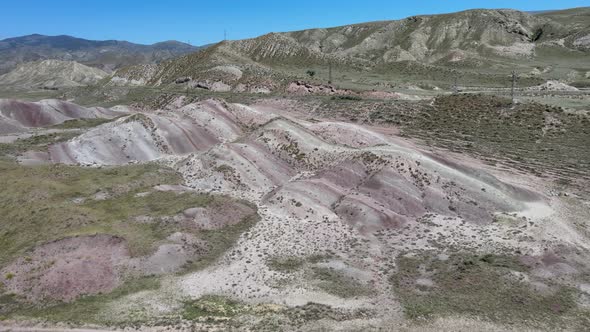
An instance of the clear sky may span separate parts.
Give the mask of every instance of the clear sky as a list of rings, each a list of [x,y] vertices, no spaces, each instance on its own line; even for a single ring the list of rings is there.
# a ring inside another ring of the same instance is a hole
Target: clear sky
[[[229,39],[240,39],[258,36],[266,33],[297,30],[320,27],[327,27],[378,20],[391,20],[419,14],[436,14],[476,8],[511,8],[528,11],[590,6],[590,0],[436,0],[407,0],[403,1],[385,0],[296,0],[292,1],[274,0],[171,0],[164,1],[134,0],[0,0],[0,9],[2,13],[0,21],[0,39],[35,33],[50,35],[66,34],[88,39],[119,39],[143,44],[173,39],[200,45],[220,41],[226,29]]]

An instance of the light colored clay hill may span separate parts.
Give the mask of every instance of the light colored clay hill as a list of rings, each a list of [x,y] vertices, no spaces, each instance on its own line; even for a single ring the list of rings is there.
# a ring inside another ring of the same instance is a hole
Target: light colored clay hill
[[[79,106],[75,104],[63,101],[51,99],[34,102],[29,102],[7,99],[0,99],[0,134],[5,134],[23,132],[31,128],[46,127],[62,123],[66,121],[75,119],[112,118],[123,115],[127,112],[122,109],[108,109],[99,107],[87,108]]]
[[[490,223],[497,212],[514,212],[526,210],[527,202],[539,200],[539,195],[506,184],[485,173],[403,145],[357,125],[326,122],[312,123],[266,113],[264,117],[255,109],[241,105],[210,100],[196,104],[190,104],[175,111],[148,113],[137,113],[97,127],[69,141],[49,147],[49,158],[52,162],[91,165],[117,165],[171,158],[185,157],[176,166],[187,179],[187,184],[199,189],[237,195],[271,207],[274,213],[300,218],[337,218],[353,226],[372,231],[402,227],[425,213],[447,216],[458,216],[476,223]],[[351,142],[340,137],[355,138]]]
[[[468,69],[480,70],[479,76],[472,80],[500,80],[500,73],[509,74],[512,69],[519,68],[524,72],[529,72],[537,67],[547,67],[557,63],[573,70],[584,67],[584,58],[588,56],[588,25],[581,22],[589,18],[587,10],[582,9],[536,15],[512,10],[473,10],[449,14],[414,16],[402,20],[365,23],[332,28],[268,34],[252,39],[222,42],[207,49],[165,62],[157,66],[124,68],[115,73],[114,80],[120,82],[142,82],[149,85],[174,84],[193,82],[205,85],[218,81],[237,90],[252,89],[257,85],[273,86],[290,79],[289,75],[304,75],[308,68],[324,69],[331,63],[335,72],[347,72],[349,76],[358,71],[373,73],[378,76],[395,77],[417,75],[423,79],[426,74],[439,76],[437,80],[448,81],[452,76],[464,71],[463,76],[472,76]],[[239,69],[243,74],[237,76],[217,72],[211,69],[222,66],[231,66]],[[492,73],[483,69],[494,67]],[[238,89],[238,83],[246,86]]]
[[[0,85],[10,86],[12,88],[16,87],[35,88],[55,88],[81,86],[94,84],[108,75],[107,73],[97,68],[89,67],[73,61],[47,60],[42,60],[44,61],[24,63],[20,65],[12,71],[0,76]]]

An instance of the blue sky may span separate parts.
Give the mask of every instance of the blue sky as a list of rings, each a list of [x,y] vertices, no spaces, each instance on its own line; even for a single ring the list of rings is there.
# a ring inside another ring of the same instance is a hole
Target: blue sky
[[[542,10],[590,6],[590,0],[487,0],[452,0],[391,1],[383,0],[296,0],[287,2],[283,0],[204,0],[171,0],[165,1],[129,0],[0,0],[0,7],[3,15],[0,21],[0,39],[35,33],[50,35],[66,34],[89,39],[116,39],[142,43],[150,43],[174,39],[198,45],[216,42],[222,39],[226,29],[230,40],[253,37],[270,32],[288,31],[319,27],[328,27],[369,21],[398,19],[413,15],[443,13],[475,8],[512,8],[522,10]]]

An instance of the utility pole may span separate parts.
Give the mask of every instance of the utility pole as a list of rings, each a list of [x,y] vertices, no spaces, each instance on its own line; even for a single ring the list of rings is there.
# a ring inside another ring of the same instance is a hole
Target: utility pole
[[[515,95],[516,83],[518,79],[518,75],[517,75],[516,71],[512,71],[512,78],[511,95],[512,103],[514,106],[515,102]]]
[[[224,28],[224,39],[222,40],[227,41],[227,32]]]

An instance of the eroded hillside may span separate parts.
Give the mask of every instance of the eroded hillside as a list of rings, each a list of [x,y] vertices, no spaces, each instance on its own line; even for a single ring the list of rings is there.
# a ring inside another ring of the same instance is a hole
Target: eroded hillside
[[[16,222],[3,224],[2,285],[2,315],[10,321],[70,322],[75,327],[90,323],[109,326],[173,327],[178,329],[249,328],[261,330],[334,328],[355,329],[384,326],[413,330],[421,320],[427,329],[445,326],[460,330],[475,326],[493,329],[561,327],[579,329],[588,324],[587,262],[588,234],[583,222],[588,218],[588,194],[558,178],[519,171],[515,166],[530,165],[526,158],[504,168],[482,162],[486,145],[472,140],[481,160],[448,152],[398,135],[384,120],[357,124],[336,120],[342,113],[325,113],[325,106],[311,108],[300,102],[263,99],[249,105],[213,100],[192,101],[182,98],[169,101],[161,110],[138,109],[105,123],[92,125],[56,142],[29,144],[22,138],[4,145],[1,180],[4,184],[2,215]],[[422,137],[422,127],[435,133],[429,124],[448,112],[446,106],[460,98],[479,109],[501,107],[503,100],[480,96],[452,96],[435,99],[425,119],[419,112],[404,120],[402,128],[409,136]],[[542,115],[563,121],[561,113],[547,110]],[[530,124],[512,121],[513,131],[529,128]],[[40,136],[44,130],[67,130],[49,127],[35,129]],[[355,101],[345,101],[352,112]]]
[[[582,9],[538,15],[511,10],[474,10],[451,14],[411,17],[403,20],[376,22],[325,29],[316,29],[285,33],[272,33],[253,39],[222,42],[205,50],[167,62],[155,67],[139,67],[125,68],[115,73],[113,84],[146,84],[154,86],[172,84],[223,91],[249,91],[263,88],[272,91],[284,86],[296,78],[304,78],[307,69],[321,73],[324,80],[328,79],[328,67],[333,66],[333,79],[351,85],[357,85],[369,75],[374,84],[386,84],[392,81],[398,82],[407,80],[449,86],[453,80],[460,80],[464,84],[478,86],[497,86],[513,69],[523,75],[521,83],[527,86],[539,84],[548,79],[564,79],[582,84],[587,81],[588,63],[584,60],[588,55],[588,10]],[[230,66],[232,72],[240,71],[239,76],[220,68]]]

